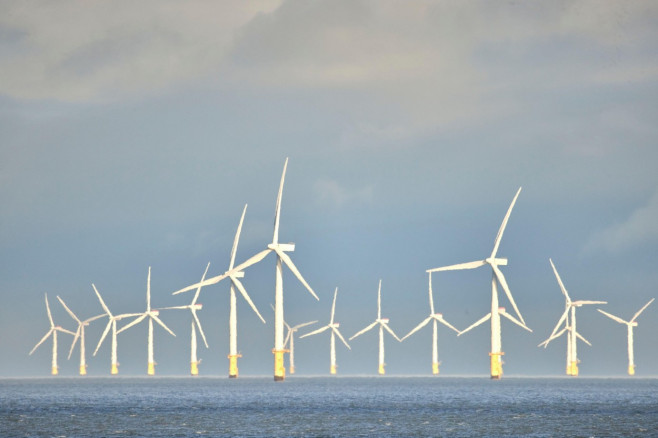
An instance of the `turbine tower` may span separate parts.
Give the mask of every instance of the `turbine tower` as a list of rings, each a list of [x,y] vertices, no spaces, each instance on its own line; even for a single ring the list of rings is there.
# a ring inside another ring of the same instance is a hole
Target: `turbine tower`
[[[93,354],[95,356],[105,338],[111,328],[112,332],[111,359],[111,374],[114,375],[118,374],[119,363],[117,357],[117,348],[118,344],[117,339],[117,322],[124,318],[139,316],[142,314],[136,313],[113,315],[108,308],[102,298],[95,285],[92,282],[92,286],[100,302],[108,317],[108,323],[101,337]]]
[[[458,333],[459,335],[459,330],[458,330],[446,321],[441,313],[435,313],[432,289],[432,274],[429,272],[429,293],[430,315],[400,340],[403,341],[426,325],[431,321],[433,322],[432,360],[432,372],[435,376],[439,374],[438,345],[438,324],[439,322]]]
[[[147,364],[147,375],[155,375],[155,365],[153,347],[153,321],[157,322],[162,327],[173,336],[177,336],[159,319],[159,310],[153,309],[151,307],[150,285],[151,271],[151,267],[149,266],[147,282],[147,310],[134,320],[120,329],[117,333],[120,333],[137,324],[148,317],[149,326],[148,333],[148,342],[147,346],[148,350],[147,355],[148,355]]]
[[[548,339],[538,345],[546,348],[550,341],[567,332],[567,359],[566,374],[572,376],[578,376],[579,372],[578,365],[579,361],[577,358],[577,339],[580,339],[591,347],[590,342],[577,332],[576,315],[576,308],[586,305],[595,304],[608,304],[604,301],[598,301],[584,300],[572,301],[551,259],[549,260],[561,290],[565,298],[565,310]],[[564,321],[564,326],[560,331],[560,327]]]
[[[85,353],[86,355],[85,346],[85,327],[89,325],[89,323],[106,315],[104,314],[100,314],[82,321],[76,316],[59,296],[56,296],[69,315],[79,324],[73,340],[68,357],[69,360],[79,338],[80,341],[80,360],[79,375],[87,375],[86,369],[87,367]]]
[[[618,317],[604,311],[600,309],[597,310],[608,317],[621,324],[625,324],[627,326],[628,348],[628,374],[631,376],[635,375],[634,351],[633,342],[633,327],[637,326],[636,318],[654,301],[653,297],[649,302],[642,307],[633,317],[630,321],[626,321]]]
[[[501,315],[523,328],[531,332],[532,330],[527,327],[523,318],[519,311],[503,274],[499,267],[507,264],[507,258],[497,258],[497,252],[511,212],[521,191],[520,187],[510,205],[501,225],[495,240],[493,249],[490,256],[483,260],[459,264],[427,270],[428,273],[464,269],[474,269],[488,264],[492,267],[491,293],[491,312],[460,333],[460,335],[467,332],[490,319],[491,323],[491,340],[490,367],[492,379],[501,379],[503,372],[502,366],[503,362],[501,357],[504,353],[502,349],[500,317]],[[518,319],[507,313],[503,307],[499,307],[498,284],[502,287],[517,315]]]
[[[339,323],[334,321],[336,300],[338,288],[335,289],[335,290],[331,313],[330,321],[328,325],[303,335],[299,338],[310,336],[321,333],[331,328],[330,347],[330,374],[335,375],[337,366],[336,363],[335,342],[335,338],[337,335],[347,348],[351,350],[351,348],[339,331]]]
[[[47,297],[47,294],[45,294],[45,301],[47,310],[47,314],[50,322],[50,328],[46,334],[32,349],[29,354],[30,355],[44,342],[52,335],[53,339],[52,358],[51,375],[58,375],[57,352],[57,333],[60,332],[66,333],[75,336],[73,332],[65,329],[60,326],[55,326],[51,313]]]
[[[348,339],[351,340],[370,330],[379,324],[379,364],[378,373],[381,375],[385,375],[384,343],[384,330],[388,331],[394,338],[401,342],[400,338],[388,327],[389,318],[381,318],[381,280],[380,278],[378,292],[378,315],[376,320],[371,324]]]
[[[201,286],[199,286],[193,298],[192,302],[188,305],[168,307],[163,308],[162,310],[177,309],[189,309],[192,315],[191,328],[191,352],[190,365],[191,367],[190,372],[192,376],[198,376],[198,366],[201,362],[197,357],[197,342],[196,329],[198,328],[206,347],[209,348],[200,321],[196,312],[202,309],[202,304],[198,303],[197,302],[198,297],[201,290]],[[207,273],[210,264],[209,262],[200,281],[203,282]]]
[[[226,278],[230,278],[231,282],[230,291],[229,337],[229,378],[238,378],[238,370],[237,359],[242,356],[238,353],[237,343],[237,302],[235,288],[240,292],[245,300],[263,323],[265,323],[265,321],[249,296],[244,286],[239,279],[244,277],[244,269],[262,260],[271,250],[265,250],[243,263],[238,267],[234,267],[235,258],[244,218],[246,213],[247,205],[245,205],[236,233],[231,253],[229,268],[224,274],[207,279],[177,291],[173,293],[174,295],[205,286],[216,284]]]

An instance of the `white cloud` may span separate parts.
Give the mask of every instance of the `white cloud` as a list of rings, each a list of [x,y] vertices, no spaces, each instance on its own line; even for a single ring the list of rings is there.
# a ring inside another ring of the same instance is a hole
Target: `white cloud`
[[[621,252],[643,244],[650,244],[658,242],[658,189],[645,205],[633,211],[627,219],[621,223],[613,225],[602,230],[594,232],[585,247],[585,252],[593,252],[601,250],[611,253]]]

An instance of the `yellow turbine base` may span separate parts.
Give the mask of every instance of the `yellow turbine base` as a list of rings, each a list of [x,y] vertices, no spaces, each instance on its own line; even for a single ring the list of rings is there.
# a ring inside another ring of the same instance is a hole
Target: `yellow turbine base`
[[[491,379],[500,379],[503,373],[502,364],[502,360],[501,356],[505,354],[502,352],[497,353],[489,353],[490,357],[490,361]]]
[[[150,375],[154,375],[155,373],[155,363],[153,362],[149,362],[148,365],[147,370],[147,374]]]
[[[242,357],[239,353],[234,355],[228,355],[229,361],[229,378],[237,378],[238,376],[238,371],[237,358]]]
[[[628,368],[628,374],[631,376],[635,375],[635,366],[633,365],[629,365]]]
[[[199,362],[191,362],[191,370],[190,372],[192,376],[197,376],[199,372],[198,371],[198,366]]]
[[[433,362],[432,365],[432,372],[434,375],[438,375],[439,373],[439,363],[437,362]]]
[[[568,371],[568,375],[574,376],[574,377],[579,375],[578,361],[572,361],[570,364],[570,368]]]
[[[51,370],[51,375],[58,375],[58,367],[54,366],[53,366]]]
[[[285,377],[284,354],[288,351],[284,349],[285,350],[272,350],[274,357],[274,381],[284,381]]]
[[[118,374],[118,364],[112,364],[111,367],[111,374],[114,375]]]
[[[385,375],[385,364],[379,364],[378,374],[379,373],[381,375]]]
[[[79,374],[82,375],[86,375],[87,373],[86,369],[86,365],[81,365],[79,370]]]
[[[289,372],[290,374],[294,374],[295,372],[295,368],[294,366],[290,366],[289,368]]]
[[[335,365],[331,365],[330,368],[330,374],[335,375],[336,373],[336,367]]]

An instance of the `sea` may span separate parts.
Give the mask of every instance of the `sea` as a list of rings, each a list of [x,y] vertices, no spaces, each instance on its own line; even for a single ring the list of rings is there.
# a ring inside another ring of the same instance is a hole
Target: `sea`
[[[272,377],[242,377],[235,379],[220,377],[151,377],[53,378],[0,379],[0,437],[488,437],[611,437],[658,436],[658,378],[543,378],[507,377],[497,381],[482,377],[304,377],[290,376],[283,382],[274,382]]]

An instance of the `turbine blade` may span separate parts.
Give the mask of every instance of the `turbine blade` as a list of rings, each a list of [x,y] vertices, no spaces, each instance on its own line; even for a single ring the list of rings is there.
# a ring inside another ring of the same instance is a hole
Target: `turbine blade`
[[[381,317],[381,279],[379,280],[378,295],[378,319],[382,318]]]
[[[630,322],[634,322],[637,317],[653,302],[655,298],[652,298],[649,302],[642,307],[633,317]]]
[[[457,329],[449,323],[441,316],[436,318],[437,320],[446,326],[450,328],[454,331],[458,333],[459,333],[459,330]]]
[[[284,345],[284,350],[288,344],[293,332],[289,327],[289,329],[287,333],[283,343]]]
[[[112,319],[110,319],[107,324],[105,329],[101,337],[93,354],[95,356],[101,345],[103,341],[107,335],[108,334],[113,322]]]
[[[54,328],[54,323],[49,306],[48,300],[47,298],[47,294],[45,294],[45,301],[47,310],[47,314],[51,325],[51,328]]]
[[[491,313],[489,313],[464,330],[458,333],[458,337],[465,333],[478,326],[485,322],[489,319],[491,318]]]
[[[297,278],[315,298],[319,301],[318,297],[308,284],[296,267],[288,255],[284,252],[277,249],[275,251]]]
[[[35,350],[44,342],[45,342],[48,337],[53,333],[54,329],[50,329],[43,337],[33,348],[30,352],[29,355],[32,355]]]
[[[494,246],[493,250],[491,254],[491,258],[495,257],[498,250],[499,246],[501,240],[513,208],[518,197],[521,191],[522,187],[520,187],[517,192],[512,201],[504,218],[495,240]]]
[[[553,334],[547,339],[538,345],[538,347],[542,346],[543,345],[545,349],[547,346],[549,342],[556,338],[557,338],[563,334],[567,329],[566,325],[564,328],[555,334]]]
[[[150,287],[151,271],[151,267],[150,265],[148,270],[147,285],[147,311],[150,311],[151,309],[151,302]]]
[[[386,323],[382,323],[382,325],[394,338],[400,342],[401,342],[401,340],[393,331]]]
[[[473,269],[486,265],[488,263],[484,260],[479,261],[469,262],[442,267],[427,270],[428,273],[446,271],[452,270]]]
[[[335,307],[337,295],[338,288],[336,287],[335,291],[334,296],[331,313],[330,324],[333,324],[334,320],[335,311]]]
[[[366,327],[360,331],[356,333],[356,334],[349,338],[349,340],[352,340],[357,337],[370,330],[378,324],[378,321],[376,321]]]
[[[623,324],[625,325],[629,323],[620,318],[604,311],[600,309],[597,309],[598,311],[608,317],[621,324]]]
[[[109,309],[106,305],[100,294],[97,289],[95,285],[92,282],[92,286],[100,302],[102,307],[107,314],[111,317],[112,317],[112,315]]]
[[[227,272],[226,276],[235,272],[240,272],[264,259],[272,250],[268,248],[268,249],[263,250],[231,270]]]
[[[209,268],[210,262],[209,262],[201,278],[201,280],[193,298],[191,305],[194,305],[196,302],[200,293],[202,287],[201,284],[204,280]]]
[[[430,315],[432,315],[435,313],[433,300],[432,283],[432,274],[431,272],[427,275],[429,275],[429,295],[430,311]]]
[[[571,303],[571,300],[567,291],[556,269],[554,264],[550,258],[549,257],[549,261],[551,265],[563,295],[566,297],[567,303]]]
[[[565,321],[568,316],[568,313],[570,309],[568,306],[558,321],[556,325],[550,335],[549,338],[553,337],[558,330],[561,324]]]
[[[159,308],[159,310],[175,310],[184,309],[188,309],[192,306],[190,305],[183,305],[181,306],[175,306]]]
[[[351,350],[351,348],[347,342],[337,328],[333,328],[332,326],[333,333],[334,332],[344,344],[347,348]]]
[[[117,335],[118,334],[139,323],[146,318],[147,314],[145,313],[140,316],[117,331]]]
[[[72,312],[61,298],[60,296],[57,296],[57,298],[70,316],[76,321],[80,324],[81,324],[81,322],[73,312]]]
[[[197,314],[196,313],[193,309],[192,314],[197,327],[198,328],[203,340],[206,347],[207,348],[209,348],[206,338],[204,333],[199,319]]]
[[[266,322],[247,293],[244,287],[237,277],[231,276],[231,280],[236,286],[242,295],[243,297],[248,303],[252,309],[257,315],[264,324]]]
[[[325,331],[331,327],[328,325],[318,329],[300,336],[300,339],[305,337],[310,336],[321,333]]]
[[[424,320],[407,334],[403,337],[402,336],[401,341],[404,341],[405,339],[413,334],[429,323],[432,318],[432,316],[430,316]]]
[[[505,311],[500,311],[499,309],[499,314],[503,315],[505,317],[522,328],[530,332],[532,332],[532,330],[523,323],[521,322]]]
[[[59,327],[55,327],[54,330],[59,331],[64,333],[69,334],[73,336],[75,335],[75,333],[69,330]]]
[[[311,321],[300,324],[293,327],[292,328],[293,331],[297,331],[300,328],[313,324],[318,322],[316,319],[315,321]]]
[[[577,337],[590,346],[592,346],[592,344],[581,335],[577,332],[575,332]]]
[[[233,244],[231,252],[229,270],[233,268],[236,254],[241,232],[242,227],[247,208],[247,204],[245,204],[237,230],[235,235]]]
[[[67,360],[70,360],[72,354],[74,349],[75,345],[80,337],[80,325],[74,336],[74,339],[70,348],[70,349]]]
[[[505,278],[502,272],[495,264],[491,264],[492,267],[497,278],[499,282],[503,288],[518,317],[521,322],[525,325],[525,322],[514,300]]]
[[[275,218],[274,227],[273,242],[271,243],[277,244],[278,242],[279,225],[280,219],[280,214],[282,194],[288,161],[288,158],[286,158],[281,178],[277,199],[275,211]]]
[[[174,337],[176,336],[174,332],[169,329],[160,319],[160,318],[154,315],[151,315],[151,318],[154,320]]]
[[[83,324],[87,324],[93,321],[107,316],[106,314],[100,314],[102,315],[97,315],[87,319],[82,322]]]
[[[605,301],[601,301],[583,300],[579,300],[577,301],[573,301],[572,304],[580,306],[581,305],[601,304],[607,304],[607,302]]]

